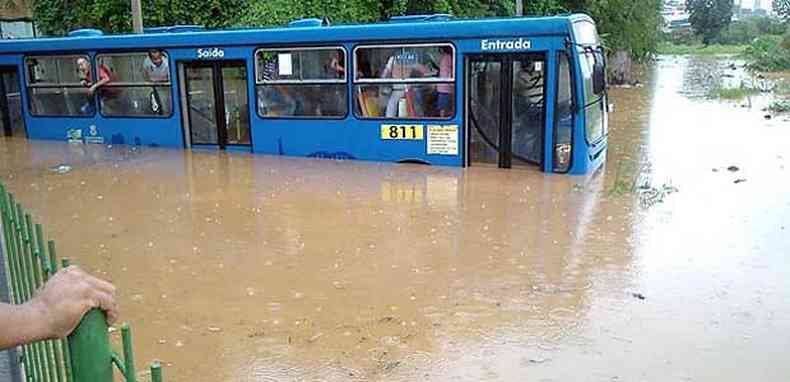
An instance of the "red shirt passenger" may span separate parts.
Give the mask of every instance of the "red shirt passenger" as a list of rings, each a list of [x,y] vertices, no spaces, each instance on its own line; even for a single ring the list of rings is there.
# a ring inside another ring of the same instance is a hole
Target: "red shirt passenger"
[[[88,88],[89,95],[95,94],[96,90],[112,81],[112,73],[106,65],[100,65],[98,69],[99,80],[94,83],[92,77],[91,66],[86,58],[81,57],[77,59],[77,64],[79,69],[82,74],[82,84]],[[108,90],[107,95],[113,95]]]

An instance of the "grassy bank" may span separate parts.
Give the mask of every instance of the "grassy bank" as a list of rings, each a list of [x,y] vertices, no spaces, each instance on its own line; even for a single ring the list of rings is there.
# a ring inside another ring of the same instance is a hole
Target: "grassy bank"
[[[713,98],[717,98],[727,100],[734,100],[738,101],[752,95],[758,94],[759,90],[750,87],[742,86],[735,88],[716,88],[712,90],[709,96]]]
[[[748,45],[722,45],[714,44],[706,46],[701,44],[689,45],[681,45],[668,42],[663,42],[658,45],[657,50],[657,54],[676,55],[718,55],[729,54],[734,55],[743,53]]]

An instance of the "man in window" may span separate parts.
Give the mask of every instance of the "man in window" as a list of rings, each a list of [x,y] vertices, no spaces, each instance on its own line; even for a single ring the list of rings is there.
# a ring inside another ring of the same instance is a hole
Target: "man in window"
[[[98,72],[98,81],[94,81],[92,77],[91,66],[90,62],[84,57],[77,58],[77,65],[80,72],[81,81],[82,85],[88,88],[88,100],[81,108],[82,114],[93,114],[93,97],[97,90],[112,82],[114,77],[109,67],[105,65],[99,65]],[[113,89],[108,89],[102,93],[102,102],[103,106],[116,103],[118,96],[118,92]]]
[[[143,77],[146,82],[161,83],[169,82],[169,65],[167,60],[160,49],[150,49],[143,63]],[[156,87],[152,87],[149,97],[150,110],[154,114],[159,115],[163,114],[162,102]]]
[[[99,65],[99,80],[95,82],[93,81],[91,69],[91,65],[87,59],[83,57],[77,58],[77,64],[81,74],[81,81],[82,85],[88,88],[88,92],[90,96],[94,95],[97,89],[111,82],[111,73],[109,69],[106,65]]]
[[[152,49],[148,51],[148,55],[143,62],[143,75],[146,82],[169,82],[169,65],[161,50],[157,49]]]

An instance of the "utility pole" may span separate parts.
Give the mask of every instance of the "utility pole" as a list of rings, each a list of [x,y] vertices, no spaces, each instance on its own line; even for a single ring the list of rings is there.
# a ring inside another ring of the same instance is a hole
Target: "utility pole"
[[[141,0],[131,0],[132,15],[133,27],[133,33],[143,33],[142,11],[141,8]]]
[[[516,16],[523,16],[524,10],[524,0],[516,0]]]

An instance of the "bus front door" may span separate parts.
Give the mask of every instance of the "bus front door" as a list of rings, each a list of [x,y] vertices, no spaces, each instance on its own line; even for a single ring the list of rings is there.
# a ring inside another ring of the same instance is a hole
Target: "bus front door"
[[[543,141],[545,122],[545,88],[544,83],[546,76],[545,54],[535,53],[514,55],[510,54],[477,55],[466,58],[466,85],[467,165],[491,164],[503,168],[525,165],[530,166],[541,165],[543,157]]]
[[[21,137],[25,137],[25,128],[23,116],[18,72],[16,67],[0,67],[0,135]]]
[[[248,86],[245,62],[223,61],[214,62],[195,62],[185,64],[183,75],[185,82],[183,91],[187,110],[185,136],[188,147],[216,147],[220,149],[234,148],[249,149],[251,145],[249,112],[247,92]]]

